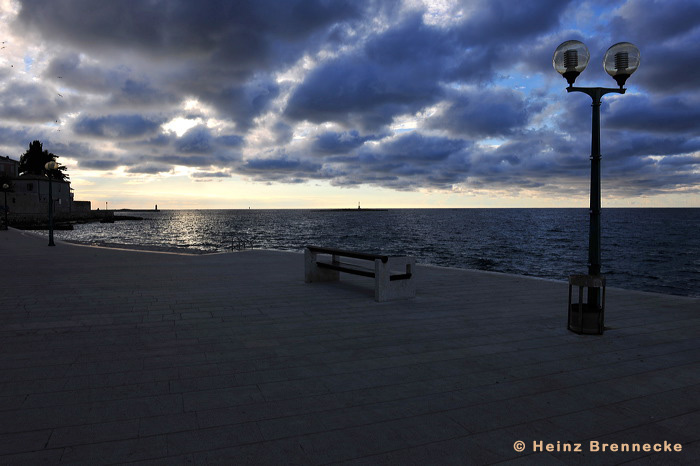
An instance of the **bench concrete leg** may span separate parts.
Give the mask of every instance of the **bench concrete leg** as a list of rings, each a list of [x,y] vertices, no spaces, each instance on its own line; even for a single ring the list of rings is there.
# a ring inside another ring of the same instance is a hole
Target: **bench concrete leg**
[[[319,268],[316,264],[317,258],[317,253],[311,251],[307,248],[304,253],[305,257],[305,283],[329,281],[339,281],[339,271]],[[336,260],[335,255],[332,261]]]
[[[411,257],[392,257],[385,263],[378,259],[375,262],[375,301],[381,302],[398,299],[405,299],[414,298],[416,293],[415,282],[415,258]],[[408,279],[390,281],[390,275],[393,270],[396,273],[411,273],[412,277]]]

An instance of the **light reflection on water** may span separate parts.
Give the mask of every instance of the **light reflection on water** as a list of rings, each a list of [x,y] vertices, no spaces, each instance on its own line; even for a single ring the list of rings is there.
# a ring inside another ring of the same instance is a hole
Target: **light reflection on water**
[[[159,248],[181,248],[193,251],[219,252],[230,249],[234,237],[251,240],[256,248],[301,251],[306,243],[365,251],[415,255],[420,263],[512,273],[564,280],[571,273],[587,272],[588,209],[396,209],[385,211],[248,210],[189,210],[129,213],[143,217],[143,221],[119,221],[112,224],[94,223],[76,226],[74,231],[55,231],[56,238],[96,244],[136,245]],[[604,209],[602,216],[602,266],[610,286],[700,296],[700,209]]]

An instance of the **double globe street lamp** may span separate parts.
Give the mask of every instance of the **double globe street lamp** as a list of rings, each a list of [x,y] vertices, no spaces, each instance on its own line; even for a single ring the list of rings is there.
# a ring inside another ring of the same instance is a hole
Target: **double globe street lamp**
[[[567,92],[582,92],[592,97],[591,179],[590,192],[590,208],[588,274],[590,279],[587,283],[588,289],[588,311],[599,315],[594,324],[585,329],[583,310],[579,314],[579,327],[575,329],[571,328],[571,315],[569,321],[569,328],[579,333],[603,333],[603,303],[601,303],[600,284],[605,282],[601,278],[601,262],[600,258],[601,236],[600,214],[601,210],[600,153],[600,106],[603,95],[610,93],[624,94],[626,90],[624,86],[626,81],[637,69],[640,63],[640,53],[638,48],[629,42],[620,42],[609,48],[605,54],[603,61],[604,70],[617,82],[619,88],[585,87],[574,87],[575,80],[588,65],[590,57],[587,47],[581,41],[571,40],[560,44],[553,54],[553,66],[568,82]]]

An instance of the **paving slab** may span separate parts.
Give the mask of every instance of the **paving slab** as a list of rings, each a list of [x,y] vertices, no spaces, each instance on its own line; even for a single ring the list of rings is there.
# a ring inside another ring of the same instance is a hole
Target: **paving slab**
[[[302,253],[256,250],[222,254],[194,255],[91,247],[60,242],[49,248],[44,237],[12,229],[0,234],[0,464],[122,463],[147,464],[506,464],[694,464],[700,446],[700,299],[608,288],[605,333],[600,336],[580,336],[566,330],[567,283],[561,281],[421,265],[416,267],[417,294],[415,299],[376,303],[372,279],[351,276],[334,283],[304,283]],[[591,445],[651,445],[651,451],[593,451]],[[653,452],[655,444],[676,444],[681,451]],[[523,441],[524,451],[515,451],[517,441]],[[566,451],[578,444],[581,451]]]

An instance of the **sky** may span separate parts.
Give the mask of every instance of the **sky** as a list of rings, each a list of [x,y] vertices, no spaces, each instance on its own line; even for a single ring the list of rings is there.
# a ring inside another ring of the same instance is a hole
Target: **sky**
[[[197,0],[124,0],[120,2],[84,0],[0,0],[0,155],[17,159],[37,139],[67,167],[77,200],[91,200],[94,208],[231,208],[418,207],[588,207],[590,183],[591,99],[582,93],[566,93],[567,82],[552,68],[552,55],[558,44],[574,38],[587,44],[591,63],[576,81],[576,86],[617,87],[601,66],[605,51],[616,42],[633,42],[641,51],[641,67],[628,79],[626,95],[606,94],[601,109],[602,207],[700,207],[700,3],[696,0],[554,1],[470,0]]]

